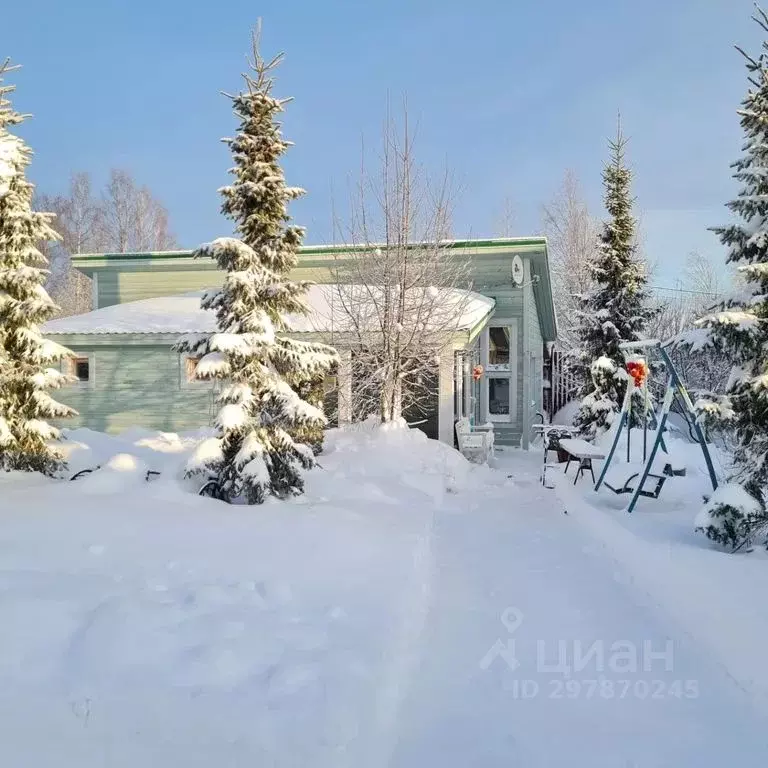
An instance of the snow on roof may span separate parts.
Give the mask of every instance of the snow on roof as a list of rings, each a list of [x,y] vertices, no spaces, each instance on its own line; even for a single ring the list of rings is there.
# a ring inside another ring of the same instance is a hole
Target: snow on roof
[[[45,335],[70,334],[166,334],[207,333],[215,331],[215,317],[212,311],[200,309],[201,291],[191,294],[153,298],[109,306],[87,313],[53,320],[46,323],[42,330]],[[291,315],[287,318],[288,330],[297,333],[343,331],[348,319],[341,302],[350,286],[326,285],[312,285],[307,292],[306,300],[310,310],[307,316]],[[454,305],[462,315],[454,327],[458,330],[469,330],[490,313],[495,305],[494,300],[474,292],[455,289],[439,289],[447,294],[441,302],[441,313],[445,312],[444,306]],[[354,286],[355,294],[360,290],[360,286]]]

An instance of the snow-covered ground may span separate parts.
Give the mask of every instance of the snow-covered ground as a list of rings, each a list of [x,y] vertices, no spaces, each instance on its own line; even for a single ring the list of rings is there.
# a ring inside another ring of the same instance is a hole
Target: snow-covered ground
[[[627,498],[593,492],[585,479],[575,488],[556,470],[554,491],[538,484],[540,454],[509,451],[498,456],[495,469],[470,465],[453,451],[413,431],[362,428],[330,433],[321,468],[309,473],[306,495],[289,502],[236,508],[190,494],[177,475],[196,438],[135,432],[116,439],[80,429],[69,434],[71,470],[100,464],[103,468],[72,483],[11,474],[0,477],[0,765],[69,768],[157,766],[526,766],[763,766],[768,756],[767,558],[760,552],[734,556],[720,553],[693,532],[693,520],[706,484],[696,457],[687,451],[688,476],[669,480],[658,501],[642,500],[631,517],[620,510]]]

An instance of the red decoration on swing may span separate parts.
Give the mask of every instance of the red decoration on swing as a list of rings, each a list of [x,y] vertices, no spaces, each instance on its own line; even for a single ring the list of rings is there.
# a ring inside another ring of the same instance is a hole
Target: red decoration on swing
[[[643,359],[628,361],[626,367],[628,373],[633,379],[637,388],[641,388],[648,375],[649,371],[647,363]]]
[[[474,366],[472,372],[472,376],[474,381],[479,381],[482,376],[484,372],[483,366],[478,364]]]

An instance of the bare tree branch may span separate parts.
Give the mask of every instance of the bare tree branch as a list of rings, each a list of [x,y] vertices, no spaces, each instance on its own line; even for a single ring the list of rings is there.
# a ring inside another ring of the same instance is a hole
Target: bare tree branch
[[[400,125],[393,118],[388,104],[377,174],[368,174],[363,156],[347,222],[335,221],[335,228],[349,249],[337,259],[334,268],[339,303],[343,317],[339,331],[351,339],[354,371],[353,414],[357,419],[375,413],[385,422],[400,418],[404,412],[418,410],[426,414],[433,393],[439,358],[451,347],[469,301],[470,281],[468,259],[447,241],[450,230],[452,194],[448,172],[433,182],[415,160],[414,137],[405,105]]]
[[[559,347],[567,352],[579,347],[579,338],[573,323],[581,306],[579,297],[590,289],[592,283],[590,266],[598,247],[599,224],[590,214],[577,179],[573,171],[567,171],[560,188],[551,201],[543,206],[542,213],[543,228],[548,240],[554,299],[559,323]]]

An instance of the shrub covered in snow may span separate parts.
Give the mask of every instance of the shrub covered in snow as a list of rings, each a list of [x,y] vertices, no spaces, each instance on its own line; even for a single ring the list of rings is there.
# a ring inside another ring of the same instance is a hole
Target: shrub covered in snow
[[[605,356],[600,356],[591,364],[590,371],[592,389],[583,399],[573,421],[574,425],[579,428],[581,434],[585,439],[593,441],[610,428],[619,409],[619,404],[614,397],[615,383],[619,369],[611,359]]]
[[[736,484],[726,484],[719,487],[712,495],[695,519],[695,530],[706,535],[711,540],[721,545],[735,549],[759,539],[764,543],[768,528],[768,517],[763,506],[742,487]]]

